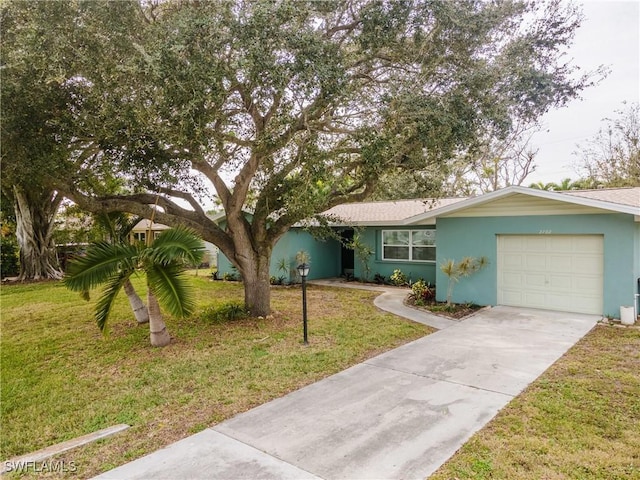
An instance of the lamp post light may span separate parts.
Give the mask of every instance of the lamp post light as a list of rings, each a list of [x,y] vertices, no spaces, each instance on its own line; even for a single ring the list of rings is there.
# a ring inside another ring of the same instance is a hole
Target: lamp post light
[[[309,273],[310,267],[307,263],[303,263],[297,266],[297,271],[301,278],[302,286],[302,293],[303,315],[303,329],[304,345],[308,345],[307,315],[306,283],[306,279]]]

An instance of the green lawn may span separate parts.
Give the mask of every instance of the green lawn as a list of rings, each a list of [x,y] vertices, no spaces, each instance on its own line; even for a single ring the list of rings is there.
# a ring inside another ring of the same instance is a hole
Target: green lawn
[[[0,448],[2,460],[29,452],[119,423],[131,424],[132,428],[113,437],[70,452],[55,459],[74,463],[78,470],[71,475],[88,477],[127,462],[246,410],[339,371],[364,359],[430,333],[430,328],[379,311],[371,304],[376,293],[347,289],[335,289],[310,286],[308,293],[310,347],[302,346],[301,295],[299,287],[274,288],[272,296],[273,318],[241,320],[229,323],[211,323],[198,314],[187,320],[167,319],[167,326],[174,339],[168,347],[157,349],[149,346],[147,325],[136,326],[125,297],[121,296],[111,319],[109,336],[103,338],[92,318],[93,303],[87,303],[57,282],[21,285],[3,285],[0,292],[1,320],[1,425]],[[241,284],[209,281],[205,271],[193,279],[201,312],[211,306],[243,298]]]
[[[493,421],[471,438],[430,480],[471,479],[509,479],[578,479],[625,480],[640,479],[640,329],[599,326],[594,329],[519,396],[503,409]]]
[[[75,450],[55,459],[74,462],[78,469],[73,475],[84,478],[139,457],[208,426],[340,370],[380,352],[429,333],[429,329],[378,311],[371,303],[376,293],[357,290],[309,287],[310,347],[301,346],[300,288],[274,288],[273,294],[274,319],[249,319],[223,324],[213,324],[196,315],[188,320],[167,319],[174,342],[163,350],[149,347],[147,326],[135,326],[125,298],[120,298],[106,339],[99,333],[92,319],[92,306],[56,282],[36,284],[3,286],[0,292],[1,320],[1,451],[3,460],[119,423],[132,424],[132,428],[109,439]],[[640,330],[598,326],[482,429],[431,478],[436,479],[640,479]],[[211,306],[242,298],[241,284],[209,281],[202,273],[192,281],[198,292],[200,312]]]

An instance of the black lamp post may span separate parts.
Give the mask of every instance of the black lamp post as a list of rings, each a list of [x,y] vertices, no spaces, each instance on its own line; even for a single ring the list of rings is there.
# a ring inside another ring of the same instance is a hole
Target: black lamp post
[[[304,344],[308,345],[307,315],[306,285],[306,278],[309,273],[310,267],[307,263],[303,263],[297,266],[297,271],[301,278],[302,284],[302,291],[303,313],[303,328]]]

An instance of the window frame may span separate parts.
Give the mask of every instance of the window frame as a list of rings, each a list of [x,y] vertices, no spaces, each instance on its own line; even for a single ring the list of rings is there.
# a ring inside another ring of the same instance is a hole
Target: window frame
[[[414,248],[434,248],[434,253],[437,246],[436,229],[385,229],[381,231],[381,260],[388,262],[404,262],[427,263],[436,263],[435,254],[433,260],[426,260],[414,259]],[[409,236],[409,241],[407,245],[393,244],[389,244],[385,243],[385,234],[391,232],[408,232]],[[400,259],[396,258],[385,258],[385,247],[404,247],[408,248],[409,254],[409,258],[404,258]],[[433,245],[424,245],[414,244],[413,237],[414,239],[414,232],[433,232],[434,240]]]

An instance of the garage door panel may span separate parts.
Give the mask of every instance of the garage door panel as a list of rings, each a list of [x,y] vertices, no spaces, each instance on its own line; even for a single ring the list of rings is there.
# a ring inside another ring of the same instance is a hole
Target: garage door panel
[[[519,289],[524,286],[523,281],[523,275],[519,273],[505,273],[504,278],[505,284],[509,286],[514,289]]]
[[[530,291],[524,293],[521,297],[521,301],[528,305],[529,305],[533,308],[543,308],[545,301],[545,296],[544,292]]]
[[[525,246],[526,251],[531,252],[542,252],[546,251],[547,247],[547,241],[545,237],[533,237],[525,237],[525,241],[523,242]]]
[[[598,314],[602,313],[603,295],[603,235],[498,235],[498,304]]]
[[[593,251],[602,250],[602,236],[573,236],[574,241],[573,246],[576,251]]]
[[[545,298],[545,304],[536,308],[562,311],[566,311],[570,309],[571,303],[568,298],[569,297],[563,296],[559,296],[553,295]]]
[[[522,264],[526,271],[535,272],[545,272],[547,268],[546,265],[546,259],[544,254],[530,254],[523,258]]]
[[[575,281],[575,285],[576,289],[582,291],[584,295],[598,296],[602,287],[602,282],[598,279],[592,277],[580,276],[576,276]]]
[[[592,256],[576,256],[574,263],[573,272],[580,274],[584,274],[596,276],[596,275],[601,276],[603,275],[603,265],[600,258]]]
[[[519,304],[523,302],[522,293],[521,291],[517,291],[507,290],[503,292],[504,296],[504,300],[505,304]]]
[[[574,289],[574,278],[570,275],[549,275],[548,286],[553,289],[569,292]]]
[[[551,236],[547,237],[548,241],[547,248],[548,251],[570,253],[574,250],[574,243],[572,240],[573,237],[569,237]]]
[[[557,271],[572,271],[575,262],[573,258],[569,256],[565,255],[558,255],[554,254],[547,257],[547,261],[546,270]]]
[[[546,279],[545,275],[542,273],[536,274],[528,272],[523,274],[524,282],[524,287],[530,289],[543,288],[545,287]]]
[[[523,264],[523,256],[520,254],[508,254],[508,253],[504,255],[504,262],[505,266],[512,268],[516,267],[520,268]]]

